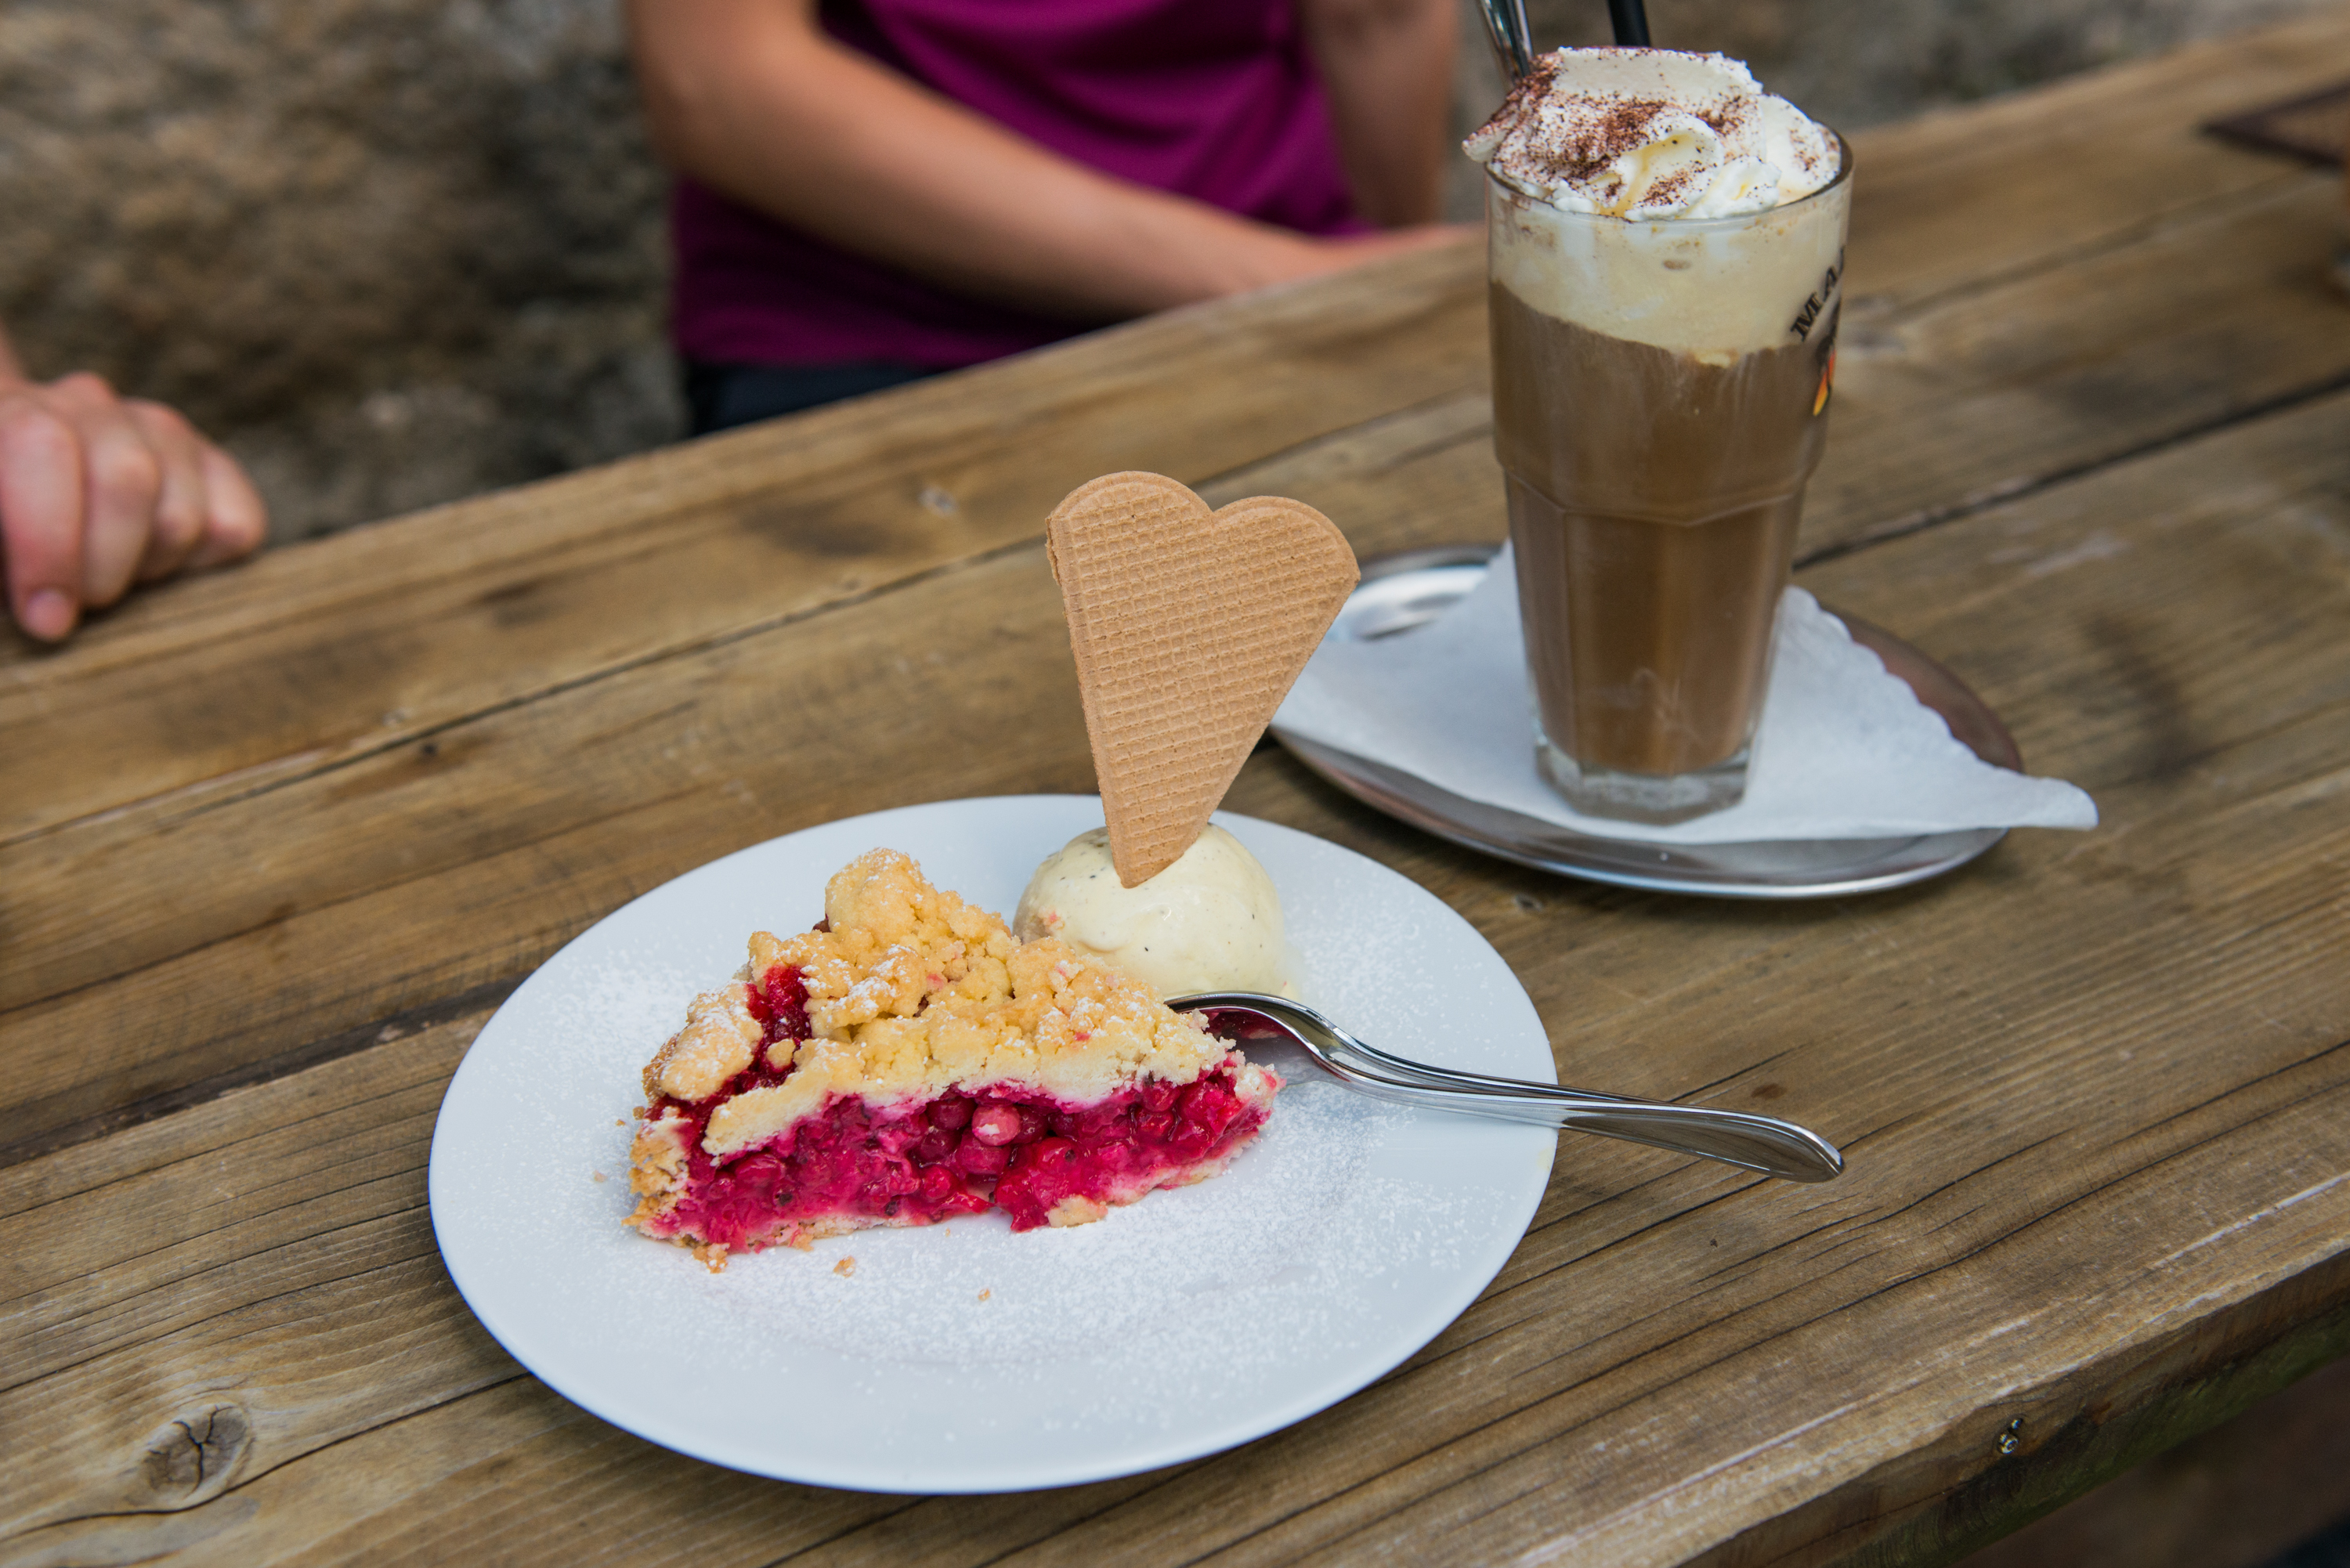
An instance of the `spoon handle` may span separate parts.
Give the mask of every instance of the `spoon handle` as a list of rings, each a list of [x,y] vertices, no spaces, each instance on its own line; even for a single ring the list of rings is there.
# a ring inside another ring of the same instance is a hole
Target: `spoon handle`
[[[1361,1093],[1393,1102],[1596,1134],[1731,1163],[1789,1179],[1812,1182],[1832,1179],[1843,1171],[1843,1156],[1830,1142],[1795,1124],[1746,1113],[1628,1098],[1437,1067],[1392,1054],[1364,1043],[1311,1007],[1287,999],[1253,993],[1227,992],[1173,999],[1180,1010],[1246,1013],[1295,1040],[1326,1070]]]
[[[1505,83],[1513,83],[1530,72],[1533,59],[1530,34],[1522,0],[1480,0],[1480,6],[1497,60],[1503,71]]]
[[[1809,1182],[1829,1181],[1842,1172],[1842,1154],[1825,1139],[1794,1124],[1749,1114],[1667,1103],[1588,1098],[1548,1085],[1526,1084],[1515,1094],[1404,1082],[1371,1075],[1341,1072],[1356,1088],[1367,1095],[1394,1102],[1599,1135],[1721,1161],[1783,1179]]]

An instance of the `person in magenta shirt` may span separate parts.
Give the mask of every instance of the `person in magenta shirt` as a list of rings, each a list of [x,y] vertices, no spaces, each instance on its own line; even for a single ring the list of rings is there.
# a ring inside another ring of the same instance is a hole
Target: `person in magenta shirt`
[[[700,433],[1020,351],[1117,319],[1322,273],[1457,234],[1436,223],[1455,36],[1454,0],[630,0],[632,47],[655,145],[679,174],[672,200],[673,327]]]

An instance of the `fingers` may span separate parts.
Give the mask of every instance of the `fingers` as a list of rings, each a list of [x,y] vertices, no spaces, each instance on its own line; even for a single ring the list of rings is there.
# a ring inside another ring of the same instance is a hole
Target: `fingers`
[[[182,415],[168,407],[141,400],[128,400],[122,406],[159,467],[161,479],[143,551],[135,566],[136,580],[144,583],[165,577],[182,568],[205,537],[210,509],[204,454],[208,446]]]
[[[26,634],[50,642],[70,634],[79,617],[83,567],[84,468],[81,443],[72,424],[47,407],[38,389],[27,389],[0,398],[0,563],[5,563],[9,607]]]
[[[1411,253],[1451,244],[1482,233],[1482,226],[1459,223],[1432,223],[1347,236],[1337,243],[1351,249],[1357,261]]]
[[[50,405],[72,421],[83,445],[84,504],[81,595],[85,607],[110,606],[127,591],[148,548],[162,489],[163,465],[128,409],[103,379],[80,372],[49,385]]]
[[[236,560],[261,545],[266,532],[266,511],[246,475],[232,457],[206,441],[176,411],[160,403],[121,399],[97,376],[78,373],[45,386],[20,384],[0,392],[0,571],[5,571],[9,607],[28,635],[57,641],[70,633],[84,609],[109,606],[137,583]]]
[[[161,404],[134,399],[124,405],[161,467],[161,482],[145,553],[137,570],[139,582],[153,581],[182,570],[199,570],[240,559],[261,545],[266,534],[266,510],[244,471],[233,457],[203,439],[180,413]]]
[[[189,570],[202,569],[240,559],[258,548],[266,537],[267,518],[265,505],[240,465],[226,452],[204,442],[201,453],[208,506],[204,535],[183,564]]]

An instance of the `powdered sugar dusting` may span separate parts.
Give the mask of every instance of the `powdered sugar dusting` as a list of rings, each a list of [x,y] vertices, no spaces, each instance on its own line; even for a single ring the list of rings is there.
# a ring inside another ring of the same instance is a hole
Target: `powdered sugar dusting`
[[[1128,1473],[1242,1442],[1342,1397],[1407,1355],[1466,1304],[1507,1256],[1544,1188],[1553,1139],[1541,1131],[1391,1107],[1309,1078],[1284,1091],[1265,1131],[1216,1179],[1149,1196],[1090,1225],[1016,1235],[994,1214],[734,1258],[722,1275],[622,1226],[630,1195],[590,1172],[625,1169],[637,1071],[692,995],[733,971],[745,930],[800,924],[832,869],[878,843],[914,853],[937,882],[1001,908],[1038,859],[1084,827],[1092,801],[1035,797],[921,808],[812,831],[708,867],[620,912],[542,969],[484,1031],[444,1104],[432,1173],[433,1216],[453,1278],[489,1329],[556,1390],[644,1437],[725,1464],[823,1484],[911,1490],[993,1490]],[[1282,887],[1304,996],[1404,1053],[1488,1071],[1547,1076],[1547,1044],[1523,992],[1473,930],[1424,892],[1333,846],[1245,819],[1226,819]]]
[[[853,1239],[859,1260],[857,1293],[832,1290],[820,1259],[850,1242],[820,1243],[813,1256],[781,1250],[738,1261],[698,1292],[745,1329],[788,1323],[792,1337],[852,1356],[910,1363],[1014,1363],[1103,1358],[1165,1365],[1220,1359],[1249,1348],[1232,1344],[1232,1323],[1332,1299],[1331,1285],[1376,1278],[1394,1255],[1378,1232],[1421,1222],[1405,1190],[1387,1182],[1382,1202],[1362,1202],[1369,1150],[1401,1113],[1332,1085],[1304,1084],[1286,1091],[1270,1127],[1218,1179],[1149,1197],[1087,1226],[1014,1236],[999,1216],[953,1221],[951,1238],[920,1229],[862,1234]]]

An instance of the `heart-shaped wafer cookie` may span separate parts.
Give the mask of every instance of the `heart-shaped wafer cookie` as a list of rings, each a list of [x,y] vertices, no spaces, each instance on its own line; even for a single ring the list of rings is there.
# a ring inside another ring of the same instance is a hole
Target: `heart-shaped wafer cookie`
[[[1097,478],[1066,496],[1048,520],[1048,552],[1065,604],[1115,865],[1124,886],[1134,887],[1172,864],[1195,840],[1359,577],[1353,552],[1337,528],[1311,505],[1277,496],[1240,500],[1212,512],[1184,484],[1161,475],[1129,471]]]

